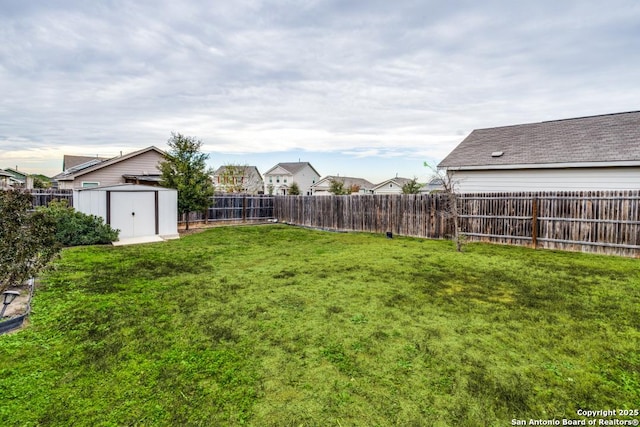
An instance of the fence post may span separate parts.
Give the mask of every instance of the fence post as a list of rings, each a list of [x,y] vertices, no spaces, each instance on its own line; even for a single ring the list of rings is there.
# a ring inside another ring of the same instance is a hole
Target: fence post
[[[538,228],[538,200],[535,196],[532,200],[532,246],[535,250],[537,248]]]
[[[243,194],[242,201],[242,221],[245,222],[246,222],[246,194]]]

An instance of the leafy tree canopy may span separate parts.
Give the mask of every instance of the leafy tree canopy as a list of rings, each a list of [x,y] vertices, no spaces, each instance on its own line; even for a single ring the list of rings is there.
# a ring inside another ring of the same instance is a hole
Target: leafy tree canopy
[[[421,189],[422,185],[417,182],[417,178],[413,178],[413,179],[402,186],[402,193],[405,194],[419,194]]]
[[[165,156],[165,160],[160,163],[161,183],[164,187],[178,189],[178,209],[180,213],[186,213],[205,210],[209,207],[214,190],[211,178],[212,170],[206,166],[206,161],[210,156],[201,152],[202,141],[195,138],[172,132],[171,137],[167,142],[169,149]],[[189,225],[187,220],[187,230]]]
[[[290,187],[288,193],[290,195],[300,195],[301,193],[299,186],[296,182],[293,182]]]
[[[56,224],[54,218],[42,212],[32,212],[31,194],[13,190],[0,191],[0,293],[13,285],[18,285],[35,276],[44,269],[51,260],[58,254],[60,247],[55,237]]]
[[[331,179],[330,182],[329,192],[335,195],[346,195],[350,194],[350,189],[346,188],[345,189],[345,185],[344,181],[336,179]]]

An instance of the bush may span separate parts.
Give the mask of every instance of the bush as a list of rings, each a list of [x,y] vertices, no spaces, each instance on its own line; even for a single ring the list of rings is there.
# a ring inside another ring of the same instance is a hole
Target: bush
[[[54,219],[56,224],[55,238],[61,244],[65,246],[74,246],[100,244],[108,244],[118,239],[118,230],[114,230],[108,225],[103,222],[103,219],[94,215],[89,215],[75,211],[73,207],[68,206],[68,202],[65,200],[51,202],[47,207],[39,208],[37,212],[42,212]]]
[[[31,212],[31,195],[16,191],[8,191],[0,190],[0,293],[12,285],[18,285],[35,276],[46,267],[49,262],[58,254],[60,247],[55,238],[55,223],[53,218],[41,212]]]

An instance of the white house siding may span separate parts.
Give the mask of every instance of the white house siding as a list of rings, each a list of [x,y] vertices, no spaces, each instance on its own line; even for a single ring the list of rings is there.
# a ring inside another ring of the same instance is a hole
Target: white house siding
[[[611,167],[609,168],[576,168],[554,169],[532,169],[480,171],[455,171],[453,177],[457,192],[466,193],[491,192],[551,191],[617,190],[640,190],[640,167]]]
[[[389,183],[385,185],[378,188],[374,189],[373,193],[376,194],[402,194],[402,187],[397,185],[393,183]]]
[[[283,195],[283,188],[288,189],[292,182],[293,176],[287,171],[280,167],[278,167],[264,176],[265,194],[269,194],[269,186],[273,187],[272,193],[275,195]],[[279,182],[277,181],[279,176]]]
[[[320,177],[319,175],[315,174],[311,168],[309,167],[303,169],[293,176],[293,182],[297,183],[300,189],[301,195],[311,195],[311,187]]]
[[[59,188],[66,189],[82,188],[82,182],[98,182],[101,186],[119,184],[125,182],[123,176],[125,174],[139,175],[146,174],[159,174],[158,166],[159,162],[163,160],[163,156],[156,151],[152,150],[119,162],[112,164],[91,172],[78,176],[72,181],[59,181]]]
[[[297,184],[302,195],[311,195],[311,186],[321,177],[314,173],[311,167],[307,166],[293,175],[282,168],[278,168],[265,175],[264,184],[265,182],[265,194],[269,194],[269,185],[273,185],[273,194],[278,195],[282,195],[284,190],[288,194],[289,189],[294,182]],[[277,182],[278,175],[280,178],[280,182]]]

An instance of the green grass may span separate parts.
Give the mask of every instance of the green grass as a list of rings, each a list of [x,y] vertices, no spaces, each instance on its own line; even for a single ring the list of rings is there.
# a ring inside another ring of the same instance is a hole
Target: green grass
[[[459,254],[451,242],[401,238],[387,239],[381,235],[328,233],[284,226],[216,228],[167,243],[124,247],[68,248],[36,293],[29,328],[0,338],[0,426],[66,425],[89,426],[152,425],[353,426],[506,426],[514,419],[577,418],[576,410],[640,408],[640,260],[471,243]]]

